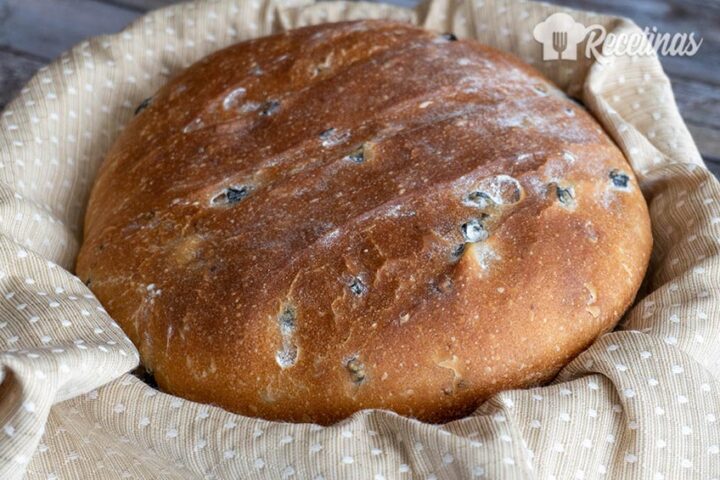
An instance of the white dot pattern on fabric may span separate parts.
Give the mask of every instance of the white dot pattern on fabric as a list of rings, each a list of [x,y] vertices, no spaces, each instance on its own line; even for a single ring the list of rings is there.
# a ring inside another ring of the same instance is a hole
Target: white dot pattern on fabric
[[[688,478],[693,473],[720,472],[719,385],[720,317],[720,185],[704,168],[672,101],[669,83],[655,57],[616,57],[603,67],[585,58],[566,66],[540,61],[538,45],[529,33],[535,24],[562,8],[528,2],[464,0],[434,0],[424,13],[383,5],[314,3],[310,0],[205,0],[152,12],[118,35],[85,41],[41,71],[0,116],[0,173],[3,207],[0,211],[0,343],[9,394],[0,435],[0,478],[58,479],[63,478],[312,478],[316,479],[575,478]],[[655,232],[655,253],[646,295],[627,314],[620,329],[603,337],[563,370],[552,385],[532,390],[504,392],[486,401],[468,418],[439,427],[380,411],[360,412],[335,427],[275,423],[238,416],[161,393],[127,373],[138,361],[137,351],[85,286],[70,273],[80,240],[82,208],[103,155],[139,103],[184,66],[225,45],[285,28],[328,21],[373,17],[417,22],[438,31],[452,31],[513,52],[540,69],[568,93],[580,96],[627,155],[648,199]],[[600,23],[615,31],[638,31],[634,25],[607,17],[573,12],[574,19],[587,25]]]

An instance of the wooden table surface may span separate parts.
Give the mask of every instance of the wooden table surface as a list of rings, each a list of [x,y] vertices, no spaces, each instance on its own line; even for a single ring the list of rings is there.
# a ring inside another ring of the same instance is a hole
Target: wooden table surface
[[[657,27],[660,32],[694,32],[703,37],[704,43],[694,57],[662,57],[662,63],[672,81],[675,94],[682,114],[706,162],[716,175],[720,176],[720,0],[552,0],[553,2],[576,8],[626,16],[633,19],[640,27]],[[0,110],[17,92],[36,70],[75,44],[90,36],[118,31],[134,19],[149,10],[174,3],[179,0],[0,0]],[[385,0],[389,3],[412,5],[417,0]]]

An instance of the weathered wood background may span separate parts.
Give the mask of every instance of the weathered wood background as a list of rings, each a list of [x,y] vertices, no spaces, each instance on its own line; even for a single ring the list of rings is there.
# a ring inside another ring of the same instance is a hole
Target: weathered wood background
[[[557,3],[576,8],[626,16],[633,19],[640,26],[656,27],[663,32],[694,32],[704,38],[704,43],[695,57],[663,57],[663,64],[673,83],[677,102],[706,162],[716,175],[720,176],[720,0],[551,0]],[[36,70],[73,45],[90,36],[118,31],[138,16],[149,10],[174,3],[179,0],[0,0],[0,111]],[[385,0],[391,3],[412,5],[418,0]]]

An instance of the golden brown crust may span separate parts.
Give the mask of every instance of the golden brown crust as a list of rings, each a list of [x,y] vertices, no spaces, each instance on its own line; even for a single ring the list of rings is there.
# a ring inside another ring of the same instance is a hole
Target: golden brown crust
[[[124,131],[104,161],[90,200],[77,271],[139,348],[144,362],[164,390],[197,401],[218,404],[232,411],[272,419],[332,423],[362,408],[384,408],[429,421],[444,421],[467,414],[492,392],[545,382],[599,334],[612,328],[632,301],[645,272],[652,243],[647,207],[627,163],[596,122],[540,75],[511,56],[470,41],[458,41],[406,25],[380,21],[363,21],[310,27],[229,47],[201,60],[160,90]]]

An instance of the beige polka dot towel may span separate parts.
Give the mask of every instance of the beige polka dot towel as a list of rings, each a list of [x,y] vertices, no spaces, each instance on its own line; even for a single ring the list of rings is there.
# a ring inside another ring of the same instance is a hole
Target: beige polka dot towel
[[[94,38],[75,47],[38,74],[0,116],[0,364],[0,478],[60,479],[171,478],[385,479],[516,478],[563,479],[622,478],[671,479],[720,478],[720,184],[705,168],[676,108],[668,80],[655,57],[614,57],[605,62],[542,62],[540,45],[532,37],[532,27],[558,8],[543,4],[508,0],[434,0],[414,10],[360,3],[256,0],[216,0],[179,5],[148,14],[119,35]],[[305,24],[365,17],[395,18],[477,39],[515,53],[545,72],[565,90],[581,98],[625,152],[638,175],[651,209],[655,247],[643,294],[617,331],[603,337],[562,371],[553,384],[543,388],[503,392],[490,399],[470,417],[441,426],[425,424],[384,411],[364,411],[332,427],[275,423],[239,416],[160,393],[127,373],[139,362],[136,350],[85,286],[70,273],[79,244],[84,204],[102,156],[137,105],[175,72],[209,52],[238,41]],[[616,32],[639,31],[627,20],[571,12],[583,24],[601,24]]]

